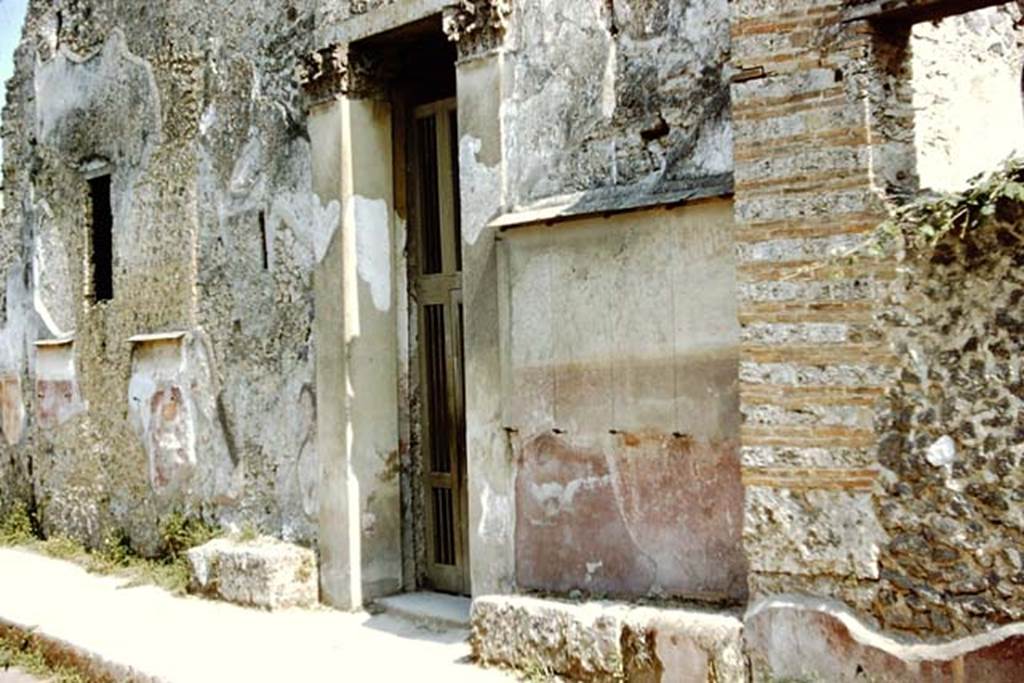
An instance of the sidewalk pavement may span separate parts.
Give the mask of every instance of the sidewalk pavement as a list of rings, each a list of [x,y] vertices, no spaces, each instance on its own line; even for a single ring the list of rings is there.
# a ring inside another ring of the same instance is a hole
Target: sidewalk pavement
[[[193,683],[259,682],[292,683],[311,681],[413,681],[478,682],[515,680],[502,672],[481,669],[465,661],[469,653],[466,630],[428,628],[389,614],[346,613],[324,609],[267,612],[190,597],[177,597],[152,586],[129,587],[125,579],[93,575],[73,564],[21,550],[0,548],[0,623],[33,630],[39,636],[59,642],[123,680]]]

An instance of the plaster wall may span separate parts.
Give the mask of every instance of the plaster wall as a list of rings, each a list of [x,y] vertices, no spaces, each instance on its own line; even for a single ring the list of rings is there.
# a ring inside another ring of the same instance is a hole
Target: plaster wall
[[[0,460],[0,498],[5,506],[17,496],[32,503],[45,529],[99,545],[108,534],[124,532],[143,553],[159,550],[161,521],[174,510],[231,528],[247,524],[295,540],[313,541],[316,533],[315,383],[313,379],[312,270],[337,222],[337,207],[322,206],[312,193],[309,148],[292,72],[295,51],[311,41],[312,7],[305,3],[266,7],[249,4],[184,2],[125,6],[118,2],[54,3],[31,3],[4,116],[4,209],[0,243],[7,285],[3,331],[5,367],[22,378],[21,387],[48,373],[46,362],[37,374],[34,341],[74,334],[73,358],[67,363],[74,410],[53,412],[32,392],[22,392],[27,426]],[[172,381],[190,395],[194,431],[183,466],[174,494],[154,490],[145,437],[130,424],[130,384],[145,374],[133,360],[131,336],[176,330],[187,332],[183,362]],[[92,302],[87,176],[107,169],[111,173],[114,226],[114,299],[108,302]],[[282,418],[269,425],[268,413]]]
[[[728,53],[728,4],[723,0],[621,0],[613,3],[600,0],[527,0],[516,4],[506,42],[510,49],[511,78],[503,115],[509,206],[524,207],[563,194],[649,195],[722,182],[721,176],[732,171],[732,147],[728,87],[724,71]]]
[[[739,542],[744,498],[739,469],[738,349],[731,203],[711,201],[681,208],[577,220],[552,227],[515,227],[502,235],[505,314],[502,321],[503,421],[512,434],[516,466],[516,572],[521,587],[564,592],[579,590],[602,594],[684,596],[726,601],[745,597],[746,561]]]
[[[341,607],[358,608],[363,600],[395,592],[402,587],[402,534],[401,527],[398,377],[399,367],[397,293],[405,271],[394,246],[398,240],[392,195],[391,119],[388,106],[380,101],[339,98],[315,107],[308,123],[315,150],[313,161],[315,187],[322,202],[344,206],[337,232],[326,248],[325,259],[316,272],[317,329],[322,343],[317,352],[317,385],[322,388],[317,405],[319,432],[317,446],[320,458],[319,509],[322,593],[327,602]]]
[[[1006,5],[987,8],[933,22],[916,23],[910,36],[915,138],[918,173],[922,187],[943,191],[963,189],[971,177],[997,167],[1010,158],[1024,154],[1024,97],[1021,86],[1024,66],[1024,38],[1014,25],[1020,11]]]
[[[499,52],[460,62],[457,69],[460,186],[463,246],[463,281],[467,449],[471,588],[474,595],[511,592],[516,586],[514,563],[516,548],[513,539],[515,514],[514,470],[510,439],[501,420],[503,395],[501,390],[499,250],[496,241],[498,230],[489,224],[501,212],[505,199],[503,191],[504,151],[500,110],[507,94],[511,66],[505,54]]]

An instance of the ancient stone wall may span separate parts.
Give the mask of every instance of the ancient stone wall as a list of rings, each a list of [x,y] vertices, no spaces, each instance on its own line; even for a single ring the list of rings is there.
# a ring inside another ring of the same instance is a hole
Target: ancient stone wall
[[[970,247],[944,246],[945,261],[901,272],[893,258],[858,253],[890,206],[912,194],[927,168],[913,145],[929,139],[915,134],[915,123],[926,129],[942,114],[917,109],[912,49],[920,32],[908,23],[848,21],[842,7],[822,2],[790,3],[735,3],[732,51],[739,75],[733,89],[740,286],[742,447],[746,496],[745,548],[750,561],[752,598],[801,592],[845,602],[870,627],[928,638],[959,636],[1020,619],[1013,554],[995,550],[1018,544],[1012,515],[1015,482],[1006,470],[1017,428],[1012,390],[997,390],[988,378],[999,374],[983,340],[1006,338],[1001,327],[1016,324],[998,304],[1012,296],[1016,278],[1005,276],[1013,257],[1011,244],[990,263],[967,266]],[[1004,7],[953,19],[963,49],[984,60],[992,44],[1016,45],[1018,38]],[[964,75],[968,63],[950,49],[941,61],[941,72]],[[885,300],[894,290],[901,309],[893,314]],[[936,67],[940,50],[929,44],[926,54]],[[929,447],[940,466],[927,465]]]
[[[141,551],[158,549],[160,520],[175,509],[227,525],[249,523],[291,538],[315,538],[317,464],[314,447],[311,272],[336,224],[337,207],[322,207],[310,191],[309,145],[293,75],[296,54],[312,46],[313,4],[71,2],[31,4],[4,117],[4,209],[0,251],[7,278],[3,370],[11,379],[4,399],[24,412],[21,422],[5,413],[7,446],[0,460],[0,499],[9,504],[12,491],[32,501],[47,532],[71,535],[96,545],[111,531],[124,530]],[[114,249],[114,298],[94,303],[91,296],[88,174],[110,171]],[[42,362],[33,341],[73,336],[71,362]],[[174,345],[174,352],[150,353],[151,344]],[[181,332],[163,339],[132,337]]]
[[[874,506],[890,541],[881,548],[879,590],[871,609],[885,628],[945,636],[965,634],[1024,619],[1024,570],[1020,550],[1024,536],[1024,512],[1020,463],[1024,450],[1024,424],[1021,420],[1024,391],[1020,371],[1024,325],[1021,302],[1024,297],[1024,232],[1020,206],[1002,205],[1002,218],[965,233],[949,232],[935,248],[911,252],[885,316],[888,337],[900,360],[899,373],[880,404],[878,457],[882,472]]]
[[[506,45],[512,50],[513,76],[502,119],[506,127],[505,152],[508,165],[508,203],[512,206],[527,205],[565,193],[590,192],[644,196],[709,186],[720,192],[733,166],[727,79],[724,71],[728,55],[728,9],[725,0],[619,0],[610,3],[591,0],[526,0],[515,4]]]
[[[872,405],[893,373],[890,356],[872,319],[875,298],[894,274],[891,266],[868,259],[851,266],[830,262],[829,255],[855,246],[883,219],[885,182],[897,185],[909,176],[904,167],[914,152],[902,128],[909,113],[899,95],[899,85],[907,76],[899,35],[878,35],[865,25],[842,25],[841,7],[825,1],[767,2],[750,0],[733,3],[732,50],[738,77],[732,91],[735,140],[738,293],[741,330],[740,392],[743,417],[742,450],[746,496],[745,550],[751,563],[750,587],[753,596],[793,590],[833,593],[842,585],[857,590],[877,578],[879,548],[886,538],[872,506],[874,433]]]

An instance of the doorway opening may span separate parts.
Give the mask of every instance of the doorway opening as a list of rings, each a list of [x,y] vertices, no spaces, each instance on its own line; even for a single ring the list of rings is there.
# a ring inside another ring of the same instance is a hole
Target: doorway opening
[[[410,187],[416,208],[412,224],[418,249],[411,289],[415,298],[419,342],[417,350],[421,413],[421,446],[425,491],[427,553],[425,571],[427,582],[436,590],[458,593],[468,592],[466,458],[464,402],[461,242],[458,208],[458,177],[456,143],[457,122],[454,99],[444,99],[414,108],[410,139]]]
[[[404,553],[413,555],[405,580],[408,589],[424,589],[457,594],[469,594],[468,509],[464,399],[462,269],[455,72],[456,48],[443,34],[440,16],[434,16],[366,41],[358,46],[390,71],[389,85],[394,137],[395,211],[407,221],[407,321],[408,354],[406,403],[409,452],[403,506]]]

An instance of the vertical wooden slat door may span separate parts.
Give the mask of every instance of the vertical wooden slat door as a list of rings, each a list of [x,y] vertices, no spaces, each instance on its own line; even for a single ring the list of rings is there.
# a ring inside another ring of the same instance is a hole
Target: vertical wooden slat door
[[[414,109],[410,154],[415,203],[413,218],[417,249],[417,264],[414,288],[418,308],[420,389],[422,412],[422,451],[425,491],[427,551],[427,579],[432,589],[455,593],[469,593],[466,514],[465,441],[461,277],[461,235],[459,216],[455,100],[444,100]]]

